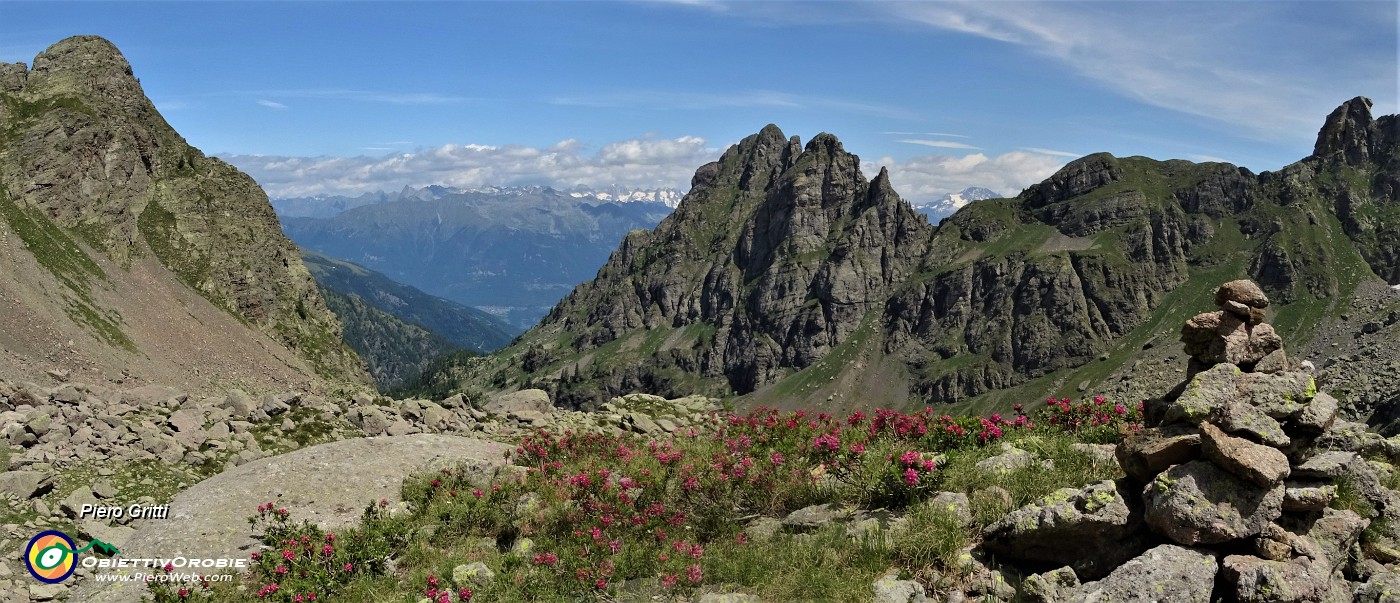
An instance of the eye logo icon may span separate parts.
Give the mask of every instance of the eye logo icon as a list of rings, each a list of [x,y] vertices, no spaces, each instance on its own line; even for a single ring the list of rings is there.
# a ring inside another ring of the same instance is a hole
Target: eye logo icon
[[[26,567],[35,578],[42,582],[52,584],[61,582],[73,574],[77,565],[77,556],[75,542],[62,532],[50,530],[39,533],[30,540],[25,552]]]

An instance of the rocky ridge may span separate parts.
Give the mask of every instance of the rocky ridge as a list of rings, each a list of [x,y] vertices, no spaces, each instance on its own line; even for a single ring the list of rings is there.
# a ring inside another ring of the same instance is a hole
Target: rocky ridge
[[[787,407],[838,407],[857,392],[886,399],[937,402],[980,400],[985,408],[1048,392],[1066,396],[1108,383],[1143,395],[1180,381],[1181,364],[1152,351],[1185,316],[1187,300],[1230,278],[1251,277],[1276,301],[1271,317],[1279,339],[1304,350],[1320,324],[1336,318],[1361,294],[1396,279],[1383,240],[1394,234],[1395,116],[1372,118],[1367,99],[1349,100],[1325,121],[1315,154],[1276,173],[1255,174],[1234,166],[1095,154],[1077,160],[1015,198],[972,203],[934,229],[912,214],[881,177],[867,183],[859,174],[858,159],[825,133],[802,147],[771,125],[698,170],[686,201],[654,231],[631,233],[594,280],[579,287],[535,328],[493,360],[446,378],[459,384],[501,389],[540,387],[571,407],[593,404],[618,393],[641,390],[671,396],[697,391]]]
[[[337,324],[293,246],[283,235],[266,196],[250,177],[190,146],[155,110],[125,58],[109,41],[93,36],[75,36],[58,42],[34,58],[32,69],[21,63],[0,65],[0,212],[21,244],[67,291],[47,293],[52,307],[69,308],[69,320],[94,332],[104,344],[138,354],[141,342],[125,332],[142,308],[128,308],[106,302],[100,291],[126,275],[110,276],[110,270],[138,271],[154,257],[154,266],[260,334],[295,352],[323,378],[334,383],[357,385],[369,382],[358,359],[342,342]],[[101,255],[113,265],[105,268],[89,254]],[[35,283],[29,289],[45,290],[46,284]]]

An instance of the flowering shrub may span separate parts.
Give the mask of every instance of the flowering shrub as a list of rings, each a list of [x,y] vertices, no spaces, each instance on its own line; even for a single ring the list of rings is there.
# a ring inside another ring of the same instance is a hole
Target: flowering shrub
[[[1097,443],[1110,443],[1118,441],[1128,433],[1142,429],[1142,416],[1143,406],[1141,402],[1130,406],[1120,403],[1110,404],[1102,395],[1076,404],[1069,398],[1056,399],[1052,397],[1047,399],[1044,405],[1036,411],[1036,421],[1056,430],[1074,434],[1083,441]],[[1023,408],[1018,404],[1016,410],[1021,416],[1025,416]]]
[[[1110,441],[1139,426],[1142,411],[1096,399],[1079,403],[1056,399],[1028,414],[1020,404],[1012,416],[960,417],[936,414],[930,408],[908,413],[882,409],[845,416],[761,408],[742,414],[715,414],[705,428],[679,430],[660,440],[641,436],[535,432],[508,452],[516,470],[490,477],[451,467],[407,480],[401,492],[409,512],[390,518],[386,501],[369,505],[359,530],[330,535],[305,522],[293,524],[288,510],[262,504],[250,521],[268,549],[255,554],[244,587],[261,600],[303,603],[414,584],[415,596],[436,603],[506,599],[541,600],[611,600],[623,583],[641,581],[664,593],[687,597],[708,579],[722,581],[736,570],[722,558],[752,550],[742,524],[758,515],[778,517],[811,504],[845,500],[869,507],[903,508],[914,505],[936,490],[951,485],[944,467],[969,467],[1002,440],[1033,441],[1041,430],[1062,439]],[[484,562],[498,576],[479,582],[453,573],[464,563]],[[181,602],[203,593],[153,588],[158,602]],[[386,558],[399,564],[395,576],[384,576]],[[357,580],[373,584],[366,592],[350,589]],[[888,567],[872,557],[871,566]]]
[[[346,583],[360,576],[383,574],[383,560],[399,547],[400,539],[392,537],[393,530],[375,529],[388,520],[387,501],[369,504],[364,514],[361,530],[353,530],[341,536],[323,531],[309,522],[292,523],[289,510],[268,503],[258,506],[256,515],[248,518],[255,531],[261,530],[263,544],[268,548],[251,554],[250,578],[254,583],[256,597],[261,600],[300,603],[324,600],[336,594]]]

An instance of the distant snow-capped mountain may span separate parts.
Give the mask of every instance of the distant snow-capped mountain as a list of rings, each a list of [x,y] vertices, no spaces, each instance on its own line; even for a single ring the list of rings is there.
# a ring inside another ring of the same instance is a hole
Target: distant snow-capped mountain
[[[946,193],[934,200],[910,203],[915,209],[928,217],[931,223],[936,224],[944,218],[949,216],[968,204],[975,201],[1002,197],[993,191],[980,187],[970,187],[955,193]]]
[[[468,188],[431,185],[417,188],[406,186],[396,193],[384,192],[367,193],[355,196],[321,195],[309,197],[271,199],[271,203],[280,217],[330,218],[357,207],[397,201],[434,201],[454,196],[485,196],[500,199],[519,197],[539,198],[553,196],[596,205],[611,203],[656,203],[673,210],[686,193],[669,188],[649,189],[637,189],[615,186],[598,189],[579,187],[564,191],[545,186],[495,186]]]
[[[667,188],[657,189],[635,190],[618,187],[610,187],[603,190],[592,190],[584,188],[576,188],[569,192],[570,196],[577,199],[593,199],[598,201],[622,203],[639,202],[659,203],[674,209],[686,193]]]

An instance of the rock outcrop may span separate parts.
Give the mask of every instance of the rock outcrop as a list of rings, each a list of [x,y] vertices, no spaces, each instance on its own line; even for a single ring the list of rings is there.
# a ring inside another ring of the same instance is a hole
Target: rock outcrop
[[[91,291],[104,280],[102,270],[75,241],[80,241],[125,271],[152,255],[163,269],[209,302],[304,358],[322,377],[335,382],[358,385],[369,382],[360,361],[342,342],[339,327],[290,241],[285,238],[265,194],[250,177],[188,145],[161,116],[143,92],[130,64],[108,40],[93,36],[76,36],[56,43],[35,58],[31,69],[17,63],[6,67],[0,92],[0,213],[34,258],[70,290],[64,299],[53,299],[54,305],[72,307],[70,314],[118,347],[134,349],[138,344],[121,333],[123,317],[115,314]]]
[[[1139,529],[1069,538],[1079,526],[1092,527],[1099,522],[1094,513],[1038,524],[1026,518],[1047,516],[1039,504],[1014,511],[986,530],[986,546],[1034,570],[1057,561],[1053,555],[1036,555],[1036,537],[1065,536],[1058,544],[1066,552],[1083,545],[1095,549],[1068,567],[1031,576],[1025,582],[1040,601],[1348,601],[1383,592],[1395,575],[1390,569],[1370,565],[1371,576],[1360,569],[1368,558],[1384,558],[1395,536],[1387,523],[1400,514],[1400,495],[1382,486],[1377,473],[1394,469],[1366,461],[1360,453],[1396,458],[1396,444],[1337,418],[1338,401],[1317,390],[1313,377],[1282,359],[1266,373],[1258,371],[1259,358],[1284,351],[1281,345],[1262,350],[1239,344],[1270,330],[1259,311],[1269,302],[1254,282],[1236,280],[1219,288],[1215,301],[1223,310],[1190,319],[1181,335],[1195,372],[1181,387],[1152,403],[1157,409],[1151,425],[1120,444],[1115,453],[1128,478],[1101,499],[1106,508],[1142,509]],[[1370,517],[1330,507],[1343,488],[1361,500]],[[1231,350],[1252,349],[1254,370],[1232,364]],[[1382,526],[1363,545],[1359,535],[1375,520]],[[1126,556],[1118,543],[1135,537],[1140,548]],[[1201,327],[1231,317],[1239,318],[1231,328]],[[1025,546],[1007,546],[1003,533],[1014,532]],[[1112,560],[1085,572],[1085,557],[1092,561]]]

